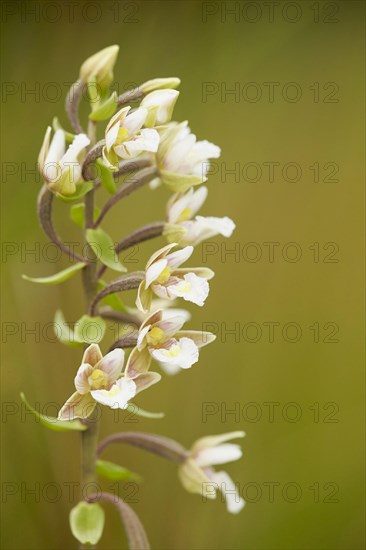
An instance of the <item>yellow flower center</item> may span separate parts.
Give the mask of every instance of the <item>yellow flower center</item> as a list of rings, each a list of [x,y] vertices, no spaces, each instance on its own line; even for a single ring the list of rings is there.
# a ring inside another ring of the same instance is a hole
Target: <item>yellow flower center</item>
[[[160,274],[158,278],[156,280],[159,284],[163,284],[167,282],[171,275],[172,271],[168,265]]]
[[[187,207],[181,213],[177,220],[178,224],[180,222],[186,221],[190,219],[192,215],[192,211],[191,208]]]
[[[149,345],[154,346],[161,344],[165,341],[166,337],[164,331],[158,327],[154,327],[147,333],[146,338]]]
[[[88,377],[88,381],[92,389],[95,390],[101,389],[107,386],[108,384],[108,377],[106,373],[100,369],[94,369],[90,376]]]

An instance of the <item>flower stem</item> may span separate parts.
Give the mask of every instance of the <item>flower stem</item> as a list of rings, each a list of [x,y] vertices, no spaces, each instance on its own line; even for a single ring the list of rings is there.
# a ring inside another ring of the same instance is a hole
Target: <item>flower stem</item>
[[[98,412],[96,408],[85,422],[89,428],[81,433],[81,479],[82,495],[85,499],[88,492],[88,486],[97,482],[96,466],[97,450],[97,443],[99,427]],[[82,278],[85,296],[88,304],[92,302],[97,292],[97,285],[96,266],[97,258],[90,246],[86,243],[88,247],[88,256],[92,261],[82,270]],[[93,220],[95,193],[94,187],[85,197],[84,201],[85,205],[85,233],[93,224]],[[95,124],[90,124],[88,130],[89,136],[91,140],[91,146],[92,148],[95,140]],[[89,544],[87,548],[93,548]]]

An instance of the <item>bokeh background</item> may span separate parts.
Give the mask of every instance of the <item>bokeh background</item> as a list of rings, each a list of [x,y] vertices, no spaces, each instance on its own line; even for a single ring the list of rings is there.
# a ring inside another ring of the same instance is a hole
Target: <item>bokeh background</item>
[[[166,412],[163,420],[113,421],[112,412],[104,411],[102,435],[125,429],[156,432],[177,439],[188,446],[202,435],[245,429],[244,458],[225,468],[238,484],[248,506],[237,516],[230,516],[220,500],[205,503],[182,489],[174,465],[138,450],[115,445],[104,456],[140,473],[144,480],[131,504],[143,521],[154,549],[357,550],[364,548],[364,476],[363,273],[363,117],[364,7],[362,2],[297,2],[293,3],[168,1],[105,2],[54,2],[3,2],[2,71],[3,86],[2,167],[2,207],[3,247],[2,268],[3,420],[2,424],[3,546],[5,550],[77,548],[68,526],[68,510],[78,501],[69,494],[70,483],[79,481],[79,435],[50,432],[36,423],[20,406],[19,391],[24,391],[31,402],[61,404],[71,391],[81,352],[54,342],[50,326],[56,309],[61,307],[69,321],[76,321],[85,306],[78,276],[57,287],[34,286],[20,278],[22,273],[37,276],[53,273],[68,265],[67,259],[52,261],[36,217],[36,199],[41,183],[34,166],[46,127],[56,114],[67,128],[63,105],[69,82],[75,81],[82,60],[109,44],[120,44],[120,55],[114,72],[119,91],[156,76],[179,76],[182,80],[175,119],[187,120],[198,137],[221,145],[222,156],[209,180],[209,196],[201,215],[229,215],[238,226],[231,240],[213,239],[206,263],[217,272],[205,308],[192,308],[191,328],[216,323],[217,342],[201,352],[200,362],[190,371],[168,378],[138,398],[143,409]],[[164,218],[168,189],[143,190],[124,201],[107,219],[103,227],[117,239],[144,223]],[[125,548],[127,543],[116,512],[109,508],[100,549]],[[67,205],[57,204],[56,225],[66,240],[80,240],[78,229],[71,226]],[[163,239],[141,245],[130,268],[139,268]],[[200,245],[190,265],[202,265],[208,249]],[[120,495],[131,498],[131,489],[120,484]],[[276,323],[272,342],[268,323]],[[276,243],[273,258],[266,243]],[[277,163],[271,179],[268,163]],[[214,412],[203,417],[208,402]],[[269,95],[270,82],[274,83],[274,96]],[[100,192],[99,205],[107,196]]]

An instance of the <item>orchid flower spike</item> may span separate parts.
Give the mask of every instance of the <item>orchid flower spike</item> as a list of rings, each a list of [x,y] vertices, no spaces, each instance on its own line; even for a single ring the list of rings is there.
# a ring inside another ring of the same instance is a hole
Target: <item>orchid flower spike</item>
[[[221,235],[227,238],[231,236],[235,228],[235,223],[228,217],[209,217],[197,216],[192,220],[193,217],[201,207],[206,199],[208,192],[207,187],[203,186],[194,192],[192,187],[184,194],[175,194],[168,203],[167,208],[167,217],[168,221],[164,229],[164,234],[169,242],[177,242],[182,246],[189,245],[196,246],[203,241],[217,235]]]
[[[86,152],[86,148],[90,143],[89,138],[84,134],[77,134],[66,151],[66,141],[64,131],[60,129],[56,130],[51,142],[51,134],[52,130],[49,126],[46,131],[43,143],[39,154],[38,161],[39,169],[49,189],[55,193],[67,196],[74,194],[76,190],[77,183],[81,181],[81,163]]]
[[[191,255],[193,251],[193,246],[188,246],[175,252],[169,252],[178,244],[173,243],[162,248],[152,255],[147,264],[145,270],[145,279],[140,284],[136,304],[138,309],[143,312],[148,312],[151,307],[151,301],[154,294],[163,299],[173,300],[180,297],[197,305],[203,306],[209,292],[209,285],[207,281],[214,276],[214,272],[207,268],[202,267],[198,268],[179,268]]]
[[[76,390],[66,402],[61,409],[58,416],[59,420],[70,420],[76,418],[87,418],[93,411],[97,402],[113,409],[127,409],[130,400],[139,392],[158,382],[161,377],[158,373],[148,373],[133,380],[122,372],[124,361],[124,350],[117,348],[103,357],[98,344],[91,344],[84,353],[82,363],[78,370],[74,380]]]
[[[179,468],[179,477],[185,489],[192,493],[201,494],[204,498],[215,499],[217,495],[217,490],[221,491],[226,503],[228,512],[235,514],[241,511],[245,504],[245,502],[239,494],[234,483],[228,474],[223,471],[216,472],[211,466],[219,465],[240,459],[242,456],[242,451],[239,445],[225,442],[245,436],[243,430],[220,435],[204,437],[196,441],[191,449],[188,457]]]
[[[209,159],[220,157],[221,151],[219,147],[205,140],[201,141],[196,141],[196,136],[192,133],[186,122],[178,124],[173,122],[160,129],[160,143],[156,158],[159,171],[159,177],[152,181],[150,186],[155,187],[163,181],[173,192],[185,192],[191,187],[202,183],[207,180],[206,176],[209,166]]]
[[[112,170],[118,170],[118,157],[125,159],[132,159],[144,152],[156,153],[160,140],[158,132],[154,129],[148,128],[142,129],[149,114],[148,109],[142,108],[138,108],[130,113],[131,107],[128,106],[123,108],[114,115],[109,122],[106,128],[105,137],[106,144],[102,152],[105,165]]]
[[[147,318],[140,327],[137,342],[137,346],[132,351],[127,362],[126,371],[127,376],[134,379],[135,377],[148,371],[152,358],[164,365],[168,372],[171,367],[175,374],[176,369],[188,369],[199,360],[199,349],[215,340],[216,336],[210,332],[189,330],[181,330],[186,320],[184,316],[174,316],[164,320],[163,310],[158,310]]]

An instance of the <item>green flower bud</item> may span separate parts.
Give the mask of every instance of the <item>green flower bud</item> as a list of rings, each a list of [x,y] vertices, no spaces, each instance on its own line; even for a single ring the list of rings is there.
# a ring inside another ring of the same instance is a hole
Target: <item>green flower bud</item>
[[[113,45],[102,50],[88,58],[82,65],[80,69],[80,80],[85,83],[94,82],[103,89],[107,88],[113,80],[113,69],[119,50],[119,45]]]

